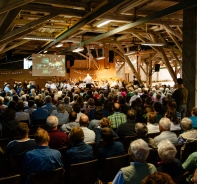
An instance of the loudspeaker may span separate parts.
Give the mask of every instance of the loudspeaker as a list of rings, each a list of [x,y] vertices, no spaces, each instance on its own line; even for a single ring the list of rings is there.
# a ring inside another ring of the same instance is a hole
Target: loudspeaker
[[[70,73],[70,69],[66,69],[66,73]]]
[[[155,64],[155,72],[159,72],[160,70],[160,64]]]
[[[12,50],[10,50],[6,52],[6,62],[12,61]]]
[[[114,52],[110,50],[109,53],[109,63],[113,63],[114,57]]]

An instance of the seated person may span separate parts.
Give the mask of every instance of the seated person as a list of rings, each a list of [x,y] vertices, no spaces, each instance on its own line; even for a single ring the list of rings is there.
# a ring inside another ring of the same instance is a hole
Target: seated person
[[[161,118],[161,120],[159,122],[159,129],[161,133],[159,134],[161,135],[156,136],[154,139],[156,145],[158,145],[161,140],[165,140],[166,139],[173,143],[173,144],[177,144],[178,143],[178,139],[176,134],[170,131],[171,125],[170,119],[166,118]]]
[[[180,123],[183,131],[185,131],[179,135],[178,139],[178,143],[182,144],[183,143],[190,141],[192,141],[197,140],[197,130],[192,128],[192,120],[188,118],[183,118]]]
[[[190,176],[185,180],[188,182],[190,182],[190,178],[192,177],[194,172],[195,172],[197,163],[197,152],[192,152],[194,153],[190,154],[186,160],[182,165],[182,166],[184,170],[189,172]],[[193,179],[194,181],[194,176]]]
[[[40,119],[46,119],[48,116],[48,111],[47,110],[42,108],[43,103],[42,100],[38,100],[36,101],[37,109],[36,110],[32,112],[31,117],[31,124],[34,125],[34,121]]]
[[[9,155],[14,155],[12,156],[18,155],[22,155],[26,153],[26,152],[31,150],[35,148],[36,147],[36,143],[34,139],[30,139],[28,136],[29,131],[27,123],[21,123],[23,122],[19,123],[17,127],[17,131],[19,136],[18,139],[11,141],[10,141],[6,147],[6,154]]]
[[[143,123],[136,123],[135,128],[138,139],[139,138],[143,140],[147,143],[150,148],[156,148],[156,146],[154,140],[155,139],[153,139],[148,136],[148,132],[147,125]]]
[[[16,120],[20,121],[24,120],[28,120],[28,121],[30,125],[30,117],[29,113],[25,112],[24,111],[24,105],[22,101],[18,102],[17,106],[18,112],[16,112],[15,117]]]
[[[150,112],[148,113],[147,114],[147,122],[148,134],[153,133],[159,133],[159,124],[157,122],[157,118],[155,113],[154,112]]]
[[[113,184],[121,184],[128,183],[137,184],[141,184],[141,182],[146,176],[156,172],[157,171],[154,165],[149,163],[146,163],[146,160],[149,154],[149,148],[147,143],[141,139],[139,139],[134,141],[130,144],[129,151],[129,155],[130,153],[132,157],[134,161],[135,162],[131,162],[131,165],[123,168],[119,171],[113,181]]]
[[[195,108],[192,108],[191,115],[193,116],[189,117],[192,121],[192,126],[193,128],[197,128],[197,107],[193,107]]]
[[[158,151],[159,157],[160,157],[162,161],[158,163],[157,171],[159,172],[163,172],[168,174],[172,177],[176,177],[180,176],[184,174],[184,170],[180,161],[176,158],[175,158],[177,151],[174,145],[168,140],[162,140],[158,145]]]
[[[61,154],[58,150],[50,149],[48,145],[49,145],[50,138],[48,134],[44,129],[40,128],[38,128],[38,129],[36,132],[34,137],[36,142],[37,147],[31,151],[28,151],[25,155],[23,165],[23,174],[25,175],[29,175],[33,173],[36,173],[44,171],[50,171],[63,167],[62,159]]]
[[[113,131],[108,127],[104,127],[106,128],[103,128],[101,132],[103,141],[104,141],[104,143],[102,147],[98,148],[96,155],[97,158],[99,159],[103,159],[105,158],[117,156],[125,154],[124,148],[122,143],[118,141],[113,141]]]
[[[79,127],[74,127],[71,131],[69,135],[69,139],[71,147],[68,151],[67,149],[66,158],[66,166],[67,168],[70,164],[74,164],[89,161],[94,159],[93,155],[93,151],[92,147],[84,142],[84,134],[83,130]]]
[[[69,114],[68,113],[65,108],[64,104],[59,104],[57,108],[57,110],[53,110],[51,114],[52,116],[56,116],[58,119],[58,123],[59,121],[58,125],[62,125],[66,123],[68,123],[69,120],[68,119]]]
[[[97,144],[98,145],[100,141],[101,139],[102,141],[102,133],[101,133],[103,128],[107,127],[111,127],[111,123],[108,118],[105,117],[101,119],[100,122],[99,126],[96,128],[94,128],[94,131],[96,136],[95,141]],[[113,135],[113,139],[114,137],[118,137],[118,136],[114,131],[112,128]]]
[[[49,147],[55,149],[61,148],[65,146],[67,146],[67,134],[59,131],[57,127],[58,127],[58,118],[55,116],[49,116],[46,121],[47,123],[48,129],[48,133],[50,138]]]
[[[73,127],[78,126],[80,126],[78,122],[76,122],[77,117],[77,113],[75,111],[71,111],[69,115],[69,122],[65,124],[62,125],[60,129],[60,131],[67,133],[69,133]]]
[[[120,139],[123,143],[125,137],[128,136],[135,136],[136,134],[135,128],[136,120],[135,122],[136,116],[136,111],[133,109],[131,109],[127,111],[127,120],[126,122],[121,124],[117,127],[116,132],[120,138]]]
[[[84,142],[86,143],[90,143],[95,142],[95,135],[94,131],[87,128],[87,127],[89,123],[89,119],[87,115],[83,114],[80,118],[79,121],[80,126],[84,133]]]

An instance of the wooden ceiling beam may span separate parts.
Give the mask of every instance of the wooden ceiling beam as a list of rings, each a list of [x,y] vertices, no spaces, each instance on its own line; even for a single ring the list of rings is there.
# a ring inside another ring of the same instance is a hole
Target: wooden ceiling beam
[[[25,43],[29,42],[29,40],[23,40],[7,48],[3,49],[0,53],[1,54],[6,52],[19,46],[24,44]]]
[[[182,35],[168,25],[164,24],[163,25],[166,31],[170,33],[178,38],[182,41],[183,37],[182,39]]]
[[[30,4],[25,5],[21,7],[21,10],[31,11],[38,12],[56,13],[60,14],[69,15],[67,16],[83,17],[85,13],[85,11],[84,10],[80,10],[68,8],[63,8],[55,7],[48,5],[43,5],[30,3]]]
[[[47,4],[55,6],[60,6],[58,7],[63,6],[65,6],[74,7],[88,9],[88,8],[90,5],[86,3],[80,2],[67,1],[63,0],[35,0],[36,3],[45,4]],[[99,4],[95,3],[94,2],[94,6],[96,6]],[[92,3],[91,4],[92,6]]]
[[[48,15],[41,18],[37,20],[33,21],[30,23],[25,25],[20,28],[18,28],[14,30],[3,35],[0,40],[0,43],[5,42],[9,39],[11,38],[14,39],[18,38],[19,35],[21,35],[21,33],[26,32],[29,30],[31,30],[38,26],[44,22],[58,15],[58,13],[55,13]]]
[[[1,0],[0,9],[0,14],[2,14],[6,12],[20,7],[26,4],[35,1],[33,0],[10,0],[12,1],[6,0]]]
[[[20,11],[19,9],[15,9],[10,11],[9,12],[6,17],[3,23],[0,28],[0,39],[4,33],[8,30],[12,23],[16,18]]]

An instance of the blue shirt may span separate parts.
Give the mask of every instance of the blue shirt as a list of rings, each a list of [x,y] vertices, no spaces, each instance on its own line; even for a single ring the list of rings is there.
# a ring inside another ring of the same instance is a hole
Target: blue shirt
[[[47,119],[48,115],[48,111],[45,109],[41,108],[37,108],[36,110],[32,112],[31,117],[31,122],[33,123],[34,120],[39,119]]]
[[[52,103],[47,103],[46,105],[42,106],[42,108],[47,110],[49,115],[53,112],[52,111],[57,109],[56,106],[51,104]]]
[[[51,171],[61,167],[63,167],[62,159],[61,157],[61,153],[57,150],[51,149],[47,146],[37,146],[34,150],[30,151],[28,151],[25,155],[23,165],[23,174],[29,175],[32,173],[36,173],[44,171]]]
[[[192,117],[188,117],[192,120],[192,126],[193,128],[197,128],[197,116],[190,116]]]
[[[72,146],[72,148],[67,151],[66,158],[66,163],[68,167],[71,164],[79,163],[89,161],[94,159],[93,154],[93,150],[91,146],[87,144],[84,143],[86,142],[81,141],[81,142],[76,144]]]

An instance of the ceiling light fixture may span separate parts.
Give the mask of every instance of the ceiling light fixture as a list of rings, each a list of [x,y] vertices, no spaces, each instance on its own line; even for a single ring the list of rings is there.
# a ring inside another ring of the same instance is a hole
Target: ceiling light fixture
[[[107,20],[97,25],[97,27],[101,27],[109,23],[110,21],[111,23],[111,20]]]
[[[82,47],[78,47],[78,48],[73,50],[72,52],[80,52],[84,50],[84,48]]]
[[[64,44],[60,43],[59,44],[54,47],[62,47],[63,45]]]
[[[47,53],[49,51],[45,50],[44,53]]]
[[[50,37],[46,37],[32,36],[24,36],[23,39],[32,40],[46,41],[54,41],[55,39],[56,38]]]
[[[152,46],[164,46],[166,44],[162,43],[156,43],[148,42],[144,42],[146,43],[142,43],[141,45]]]

